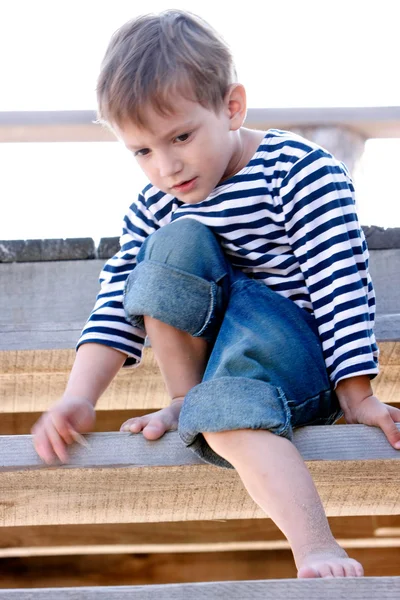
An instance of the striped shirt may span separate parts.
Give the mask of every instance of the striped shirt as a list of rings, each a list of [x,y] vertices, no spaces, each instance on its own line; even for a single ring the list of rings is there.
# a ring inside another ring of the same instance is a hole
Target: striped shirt
[[[124,284],[135,265],[136,256],[143,242],[152,232],[178,218],[194,218],[213,230],[233,265],[243,270],[248,276],[259,280],[315,316],[328,374],[333,384],[347,377],[367,374],[373,378],[378,372],[378,350],[373,330],[375,314],[375,296],[368,268],[369,257],[366,242],[356,214],[353,183],[345,166],[321,147],[290,132],[271,129],[267,131],[263,140],[248,164],[235,175],[219,184],[205,200],[194,205],[187,204],[151,185],[146,187],[129,209],[124,219],[123,233],[120,240],[121,250],[106,263],[100,275],[101,288],[94,308],[84,328],[77,347],[84,343],[93,342],[108,345],[127,354],[126,367],[139,363],[144,343],[144,332],[130,325],[125,318],[123,303]]]

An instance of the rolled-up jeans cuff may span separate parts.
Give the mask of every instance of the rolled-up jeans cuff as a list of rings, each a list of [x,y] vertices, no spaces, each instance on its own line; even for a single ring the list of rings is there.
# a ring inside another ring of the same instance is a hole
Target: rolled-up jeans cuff
[[[126,319],[133,325],[144,329],[144,315],[150,316],[196,337],[201,336],[207,338],[207,331],[213,319],[217,298],[218,289],[215,283],[163,263],[147,260],[138,264],[128,278],[125,287],[123,301]]]
[[[291,414],[285,395],[282,389],[267,382],[240,377],[222,377],[201,383],[190,390],[185,398],[180,415],[178,432],[184,444],[207,463],[226,468],[233,468],[229,462],[214,452],[207,443],[201,432],[213,432],[244,429],[264,429],[292,440]]]

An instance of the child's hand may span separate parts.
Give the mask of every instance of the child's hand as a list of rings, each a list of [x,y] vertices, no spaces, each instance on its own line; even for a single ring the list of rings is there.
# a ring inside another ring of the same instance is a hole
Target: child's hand
[[[140,417],[132,418],[128,420],[121,425],[120,431],[128,431],[132,433],[138,433],[142,431],[145,438],[149,440],[154,440],[160,438],[166,431],[175,430],[178,428],[178,424],[179,416],[183,402],[183,398],[178,398],[173,401],[171,405],[154,413]]]
[[[95,410],[93,405],[90,401],[80,398],[64,398],[43,414],[31,429],[35,450],[45,463],[51,464],[57,456],[65,464],[68,460],[67,446],[78,440],[81,433],[87,432],[93,429],[95,422]]]
[[[381,428],[391,445],[396,449],[400,449],[400,433],[395,424],[400,422],[400,410],[392,406],[380,402],[376,396],[370,395],[358,403],[349,403],[344,411],[346,422],[351,424],[358,423]]]

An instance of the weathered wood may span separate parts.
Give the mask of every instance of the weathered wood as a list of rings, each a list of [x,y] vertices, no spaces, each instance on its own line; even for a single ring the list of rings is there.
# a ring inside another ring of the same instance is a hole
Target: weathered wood
[[[261,519],[218,521],[151,523],[99,524],[73,525],[0,527],[0,557],[37,556],[45,556],[71,554],[144,553],[161,552],[161,547],[168,549],[163,552],[189,551],[193,547],[197,547],[197,551],[255,549],[277,549],[286,543],[284,535],[270,519]],[[330,526],[334,536],[344,548],[381,547],[396,547],[400,545],[400,516],[371,516],[329,517]]]
[[[0,352],[0,412],[19,412],[42,411],[46,410],[63,394],[75,356],[75,350],[18,350],[16,351]],[[98,411],[109,410],[144,409],[157,409],[168,405],[170,401],[151,349],[145,348],[141,366],[135,369],[122,369],[99,400],[96,407]]]
[[[63,394],[75,356],[75,350],[18,350],[14,351],[0,352],[0,412],[16,413],[45,411]],[[155,410],[167,406],[170,402],[151,348],[145,348],[141,366],[136,369],[122,369],[110,385],[97,404],[97,412],[116,410]],[[374,390],[382,402],[400,403],[400,342],[380,342],[380,374],[372,382]],[[107,430],[113,430],[112,425]],[[7,433],[0,428],[0,432]]]
[[[392,404],[400,405],[400,342],[379,342],[380,356],[380,374],[372,381],[372,385],[374,392],[381,401]]]
[[[93,238],[72,238],[68,239],[40,239],[18,240],[0,240],[0,262],[25,262],[48,261],[73,260],[93,259],[95,255],[95,246]]]
[[[400,249],[382,250],[370,251],[370,271],[376,294],[377,310],[378,317],[387,315],[387,318],[395,317],[399,318],[400,312],[400,299],[397,291],[400,286]],[[385,339],[385,337],[378,334],[378,339]],[[377,319],[378,332],[379,332],[379,318]]]
[[[98,289],[98,277],[105,260],[90,260],[0,264],[0,289],[7,289],[7,294],[0,295],[0,350],[28,350],[73,348],[78,340],[81,330],[93,306]],[[371,270],[378,298],[377,309],[376,336],[381,340],[393,340],[400,339],[400,309],[397,291],[400,280],[400,249],[371,251]]]
[[[278,580],[209,582],[201,583],[135,586],[68,588],[36,589],[30,591],[21,589],[9,590],[0,590],[0,600],[49,600],[55,598],[59,600],[95,600],[103,598],[109,600],[127,600],[133,598],[144,600],[186,600],[190,598],[194,600],[249,600],[277,600],[290,598],[290,600],[337,600],[341,598],[351,598],[351,600],[368,600],[374,598],[381,600],[391,600],[400,594],[400,577],[364,577],[366,578],[297,580],[293,579]]]
[[[181,443],[176,432],[170,432],[155,442],[149,442],[140,435],[120,433],[88,434],[89,449],[74,444],[68,465],[48,467],[42,463],[33,450],[31,436],[5,436],[0,438],[0,487],[2,491],[0,503],[0,525],[6,526],[87,523],[137,522],[253,518],[261,518],[266,515],[249,497],[235,471],[222,469],[204,464]],[[391,447],[380,430],[360,425],[304,428],[296,433],[295,443],[307,461],[328,516],[400,514],[400,492],[398,484],[400,454]]]
[[[7,289],[7,294],[0,294],[0,350],[10,349],[69,348],[74,347],[95,300],[98,289],[98,276],[103,265],[103,260],[84,260],[28,263],[0,264],[0,289]]]
[[[119,468],[127,466],[156,467],[205,464],[199,457],[186,448],[176,432],[170,431],[156,441],[149,441],[140,434],[132,434],[124,432],[107,432],[87,434],[85,437],[88,447],[83,447],[77,444],[72,447],[68,468],[99,468],[108,467]],[[294,432],[294,443],[304,459],[310,461],[400,461],[400,451],[393,449],[380,429],[363,425],[336,425],[335,427],[327,426],[303,427]],[[7,472],[24,469],[44,469],[45,466],[34,450],[31,435],[22,436],[0,436],[0,471]],[[400,424],[396,425],[400,431]]]

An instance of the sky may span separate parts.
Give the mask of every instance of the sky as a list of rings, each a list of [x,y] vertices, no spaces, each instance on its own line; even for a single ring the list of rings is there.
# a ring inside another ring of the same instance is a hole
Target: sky
[[[170,7],[191,10],[209,21],[226,39],[235,57],[239,79],[246,87],[249,107],[400,106],[400,79],[398,75],[398,16],[399,0],[324,2],[320,0],[252,1],[250,11],[243,4],[190,1],[173,3],[146,0],[146,12],[163,10]],[[70,143],[0,144],[0,239],[16,239],[50,237],[95,237],[119,235],[124,212],[146,181],[129,153],[118,143]],[[0,0],[0,111],[95,109],[95,86],[100,63],[112,33],[127,20],[140,14],[137,3],[124,0],[56,0]],[[400,191],[396,179],[400,157],[400,139],[366,141],[364,156],[353,172],[356,186],[360,219],[363,224],[400,226]]]

